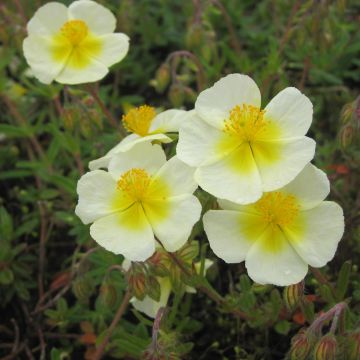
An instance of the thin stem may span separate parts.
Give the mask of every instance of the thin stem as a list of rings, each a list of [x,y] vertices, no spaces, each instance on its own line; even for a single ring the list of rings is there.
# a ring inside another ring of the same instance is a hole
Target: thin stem
[[[332,293],[332,294],[336,299],[336,292],[333,286],[319,270],[310,266],[310,270],[319,283],[324,284],[322,285],[327,285],[330,289]]]
[[[122,302],[119,307],[112,322],[109,327],[107,331],[107,333],[99,347],[98,347],[94,356],[92,360],[99,360],[102,358],[105,348],[108,343],[113,331],[122,317],[126,310],[132,296],[131,291],[128,289],[126,292]]]

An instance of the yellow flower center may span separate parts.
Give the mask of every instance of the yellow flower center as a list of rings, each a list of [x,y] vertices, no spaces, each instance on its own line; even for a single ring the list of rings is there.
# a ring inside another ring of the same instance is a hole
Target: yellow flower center
[[[84,21],[80,20],[69,20],[61,27],[60,31],[63,36],[74,46],[78,45],[79,44],[85,39],[88,34],[88,27]]]
[[[254,205],[255,209],[260,213],[264,222],[269,224],[274,227],[278,226],[282,227],[290,225],[295,221],[299,213],[299,206],[296,198],[292,195],[279,192],[270,192],[263,195],[261,199],[257,201]]]
[[[243,104],[242,106],[236,105],[230,112],[229,119],[225,120],[225,124],[224,131],[232,135],[234,135],[240,138],[241,142],[253,142],[257,137],[267,126],[268,122],[264,118],[265,110],[261,110],[260,108],[250,105]]]
[[[129,198],[135,202],[139,202],[143,201],[146,196],[149,185],[151,180],[151,176],[143,169],[137,168],[132,168],[123,174],[120,178],[117,183],[117,188],[125,193],[129,196]]]
[[[150,126],[152,121],[156,115],[155,108],[146,105],[142,105],[142,106],[132,109],[125,115],[123,115],[122,120],[125,128],[129,131],[137,134],[143,137],[144,136],[148,135]]]

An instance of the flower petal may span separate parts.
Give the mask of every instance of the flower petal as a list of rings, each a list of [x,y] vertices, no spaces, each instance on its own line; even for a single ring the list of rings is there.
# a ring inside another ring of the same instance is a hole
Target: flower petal
[[[316,267],[322,267],[333,258],[344,231],[344,220],[342,208],[337,203],[325,201],[318,206],[306,211],[301,212],[305,222],[305,232],[297,231],[290,228],[284,230],[286,237],[290,240],[292,245],[300,256],[310,265]]]
[[[245,264],[251,279],[260,284],[272,284],[280,286],[286,286],[300,282],[306,275],[308,267],[306,264],[292,247],[279,229],[269,226],[250,249],[246,257]]]
[[[224,140],[227,134],[209,125],[193,112],[191,115],[188,115],[188,121],[179,129],[179,140],[177,146],[177,154],[179,159],[191,166],[198,167],[213,163],[230,153],[238,145],[231,142],[229,142],[227,147],[220,147],[221,143],[227,144]]]
[[[197,183],[195,182],[194,175],[195,169],[190,167],[178,159],[177,156],[174,156],[162,166],[160,170],[155,174],[154,179],[154,184],[156,187],[156,180],[159,179],[161,184],[166,183],[170,191],[171,196],[174,196],[186,194],[191,194],[195,191],[197,187]]]
[[[230,74],[217,81],[211,88],[207,89],[200,93],[195,104],[195,109],[199,116],[209,123],[209,124],[222,130],[224,121],[229,117],[229,113],[236,105],[249,104],[260,108],[261,102],[261,96],[260,91],[257,85],[249,76],[240,74]]]
[[[310,100],[296,88],[292,87],[288,87],[277,94],[265,108],[265,119],[270,120],[278,124],[281,129],[282,136],[285,138],[290,138],[305,135],[311,125],[313,112],[313,106]]]
[[[96,60],[108,67],[121,61],[125,57],[128,52],[129,48],[129,37],[122,33],[111,33],[113,34],[108,34],[100,36],[99,39],[102,45],[101,48],[101,52],[95,56]]]
[[[152,318],[155,318],[157,313],[160,308],[166,306],[171,292],[171,284],[169,278],[163,278],[157,278],[160,284],[161,292],[160,299],[158,302],[147,296],[142,300],[139,300],[135,298],[132,299],[131,302],[135,309],[143,313]]]
[[[280,188],[292,181],[311,160],[314,157],[316,142],[308,137],[301,137],[301,138],[285,140],[263,142],[252,147],[255,160],[260,173],[264,192],[272,191]],[[269,154],[275,154],[272,158]]]
[[[178,132],[181,125],[188,120],[188,111],[174,109],[170,109],[162,112],[155,117],[152,121],[149,131],[150,133],[155,132],[159,133]]]
[[[116,25],[116,19],[112,12],[105,7],[99,4],[94,1],[88,0],[81,0],[75,1],[69,6],[69,17],[72,19],[79,19],[84,21],[93,33],[98,34],[105,34],[114,32]]]
[[[116,183],[109,173],[101,170],[97,170],[84,174],[77,183],[77,192],[79,196],[79,200],[75,210],[76,215],[79,216],[83,223],[86,224],[90,223],[102,217],[124,208],[130,204],[122,202],[119,197],[120,193],[116,188]]]
[[[330,191],[330,184],[328,179],[325,173],[311,164],[308,164],[290,183],[281,189],[281,191],[292,194],[296,196],[297,200],[300,204],[302,210],[310,209],[318,205],[326,198]]]
[[[48,36],[57,33],[66,21],[68,21],[68,10],[66,6],[58,2],[49,2],[38,9],[30,20],[27,25],[27,30],[29,35],[44,35]]]
[[[51,51],[53,45],[52,43],[52,39],[49,37],[41,35],[31,35],[24,39],[23,46],[24,55],[28,63],[32,70],[35,77],[41,82],[45,84],[49,84],[60,74],[64,67],[67,59],[70,54],[70,48],[67,54],[65,50],[64,57],[64,61],[54,61]]]
[[[77,64],[78,60],[73,59],[74,54],[70,55],[69,60],[60,73],[56,76],[55,80],[60,83],[65,84],[77,84],[93,82],[97,81],[105,77],[109,71],[107,67],[103,64],[92,57],[85,53],[78,54],[81,58],[80,63],[82,64]],[[76,66],[70,66],[69,63],[76,63]]]
[[[203,217],[204,228],[210,244],[211,248],[216,255],[228,263],[238,263],[245,260],[246,255],[250,248],[258,238],[264,231],[266,227],[258,216],[249,213],[227,210],[210,210]]]
[[[262,186],[260,176],[249,145],[244,144],[224,158],[211,165],[198,168],[195,173],[195,179],[203,189],[216,197],[229,200],[236,203],[245,204],[251,203],[256,201],[262,196]]]
[[[93,239],[100,245],[106,249],[116,254],[121,254],[126,258],[132,261],[144,261],[150,257],[155,251],[155,241],[153,232],[140,205],[135,204],[123,212],[118,212],[96,220],[90,228],[90,233]]]
[[[155,134],[143,137],[136,134],[131,134],[126,137],[118,144],[113,148],[104,156],[100,158],[93,160],[89,162],[89,169],[93,170],[101,168],[107,168],[109,165],[111,159],[115,154],[128,151],[136,145],[143,142],[150,142],[155,140],[163,143],[167,143],[172,142],[172,139],[167,136],[163,134]]]
[[[201,205],[198,199],[192,195],[184,195],[182,196],[174,197],[166,201],[154,201],[151,205],[147,204],[144,204],[145,213],[152,226],[153,229],[156,236],[162,243],[167,251],[171,252],[176,251],[185,244],[191,233],[194,224],[199,220],[201,212]],[[166,208],[165,217],[162,213],[159,216],[158,209]]]
[[[133,147],[129,150],[125,152],[120,152],[114,155],[111,159],[109,165],[109,171],[113,178],[117,179],[124,173],[129,170],[133,168],[140,168],[146,170],[150,175],[154,174],[165,164],[166,160],[166,156],[163,150],[160,145],[152,145],[148,142],[143,142]]]

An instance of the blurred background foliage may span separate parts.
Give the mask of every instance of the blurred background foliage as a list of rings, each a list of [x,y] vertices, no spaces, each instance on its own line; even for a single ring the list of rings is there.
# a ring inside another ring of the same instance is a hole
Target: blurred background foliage
[[[117,15],[119,30],[131,37],[130,52],[124,61],[115,66],[101,84],[68,87],[57,84],[45,86],[32,77],[22,55],[22,41],[26,34],[26,22],[45,0],[2,0],[0,6],[0,288],[0,355],[10,359],[91,359],[124,296],[127,281],[118,269],[123,259],[99,248],[89,237],[89,231],[74,214],[77,181],[87,168],[88,161],[103,154],[124,136],[120,126],[121,115],[133,106],[146,103],[163,109],[174,107],[192,108],[198,92],[211,85],[223,75],[233,72],[246,73],[253,77],[261,89],[264,105],[283,87],[295,86],[302,90],[314,103],[314,120],[309,134],[318,142],[315,164],[327,172],[331,181],[331,197],[345,209],[346,231],[334,260],[324,268],[307,276],[304,289],[261,286],[250,282],[243,265],[227,265],[219,259],[209,272],[209,281],[226,299],[226,306],[218,306],[203,294],[177,294],[171,298],[172,309],[152,335],[153,322],[130,307],[112,335],[107,358],[130,359],[177,359],[181,358],[198,359],[302,359],[301,351],[310,344],[317,359],[334,359],[324,355],[331,346],[331,339],[322,337],[328,330],[329,320],[339,305],[342,318],[335,333],[338,359],[357,359],[360,352],[359,316],[360,306],[360,278],[358,271],[360,252],[359,138],[360,116],[359,86],[360,82],[360,3],[355,0],[288,1],[284,0],[171,0],[98,0]],[[324,330],[309,340],[305,331],[319,314],[324,314]],[[214,259],[198,224],[193,236],[201,243],[202,253]],[[232,309],[238,309],[252,317],[246,321],[231,314]],[[99,105],[99,96],[107,109],[107,114]],[[158,355],[154,351],[154,337],[157,342]],[[207,208],[212,200],[202,199]],[[173,144],[167,150],[173,152]]]

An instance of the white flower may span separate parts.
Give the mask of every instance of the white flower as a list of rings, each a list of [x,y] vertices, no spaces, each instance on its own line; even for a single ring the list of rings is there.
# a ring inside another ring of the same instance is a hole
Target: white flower
[[[297,283],[305,277],[308,268],[308,264],[314,267],[322,267],[333,258],[344,230],[344,223],[343,212],[340,206],[330,201],[323,201],[329,192],[329,181],[324,173],[309,163],[294,180],[284,187],[276,191],[265,193],[260,200],[253,204],[247,205],[239,205],[223,200],[218,202],[224,210],[211,210],[205,214],[203,219],[204,227],[212,249],[216,255],[229,263],[236,263],[244,261],[250,277],[255,281],[261,284],[273,284],[283,286]]]
[[[166,307],[170,295],[172,290],[171,282],[169,277],[156,277],[160,285],[160,298],[158,302],[146,295],[142,301],[134,297],[130,300],[135,309],[143,313],[152,318],[155,318],[158,311],[161,307]],[[206,273],[213,263],[210,259],[205,259],[204,266],[204,273]],[[130,266],[130,262],[125,258],[122,265],[125,270],[128,270]],[[191,293],[195,293],[196,291],[194,288],[187,286],[185,288],[185,292]],[[197,262],[194,267],[199,274],[201,262]]]
[[[180,125],[184,123],[188,117],[186,111],[173,109],[167,110],[157,115],[154,107],[143,105],[139,107],[131,109],[127,114],[123,116],[123,123],[125,128],[132,133],[124,138],[120,143],[113,148],[104,156],[94,160],[89,163],[90,170],[93,170],[107,167],[113,155],[118,153],[127,151],[137,144],[142,142],[146,142],[156,141],[164,143],[168,143],[173,140],[165,133],[171,133],[178,132]]]
[[[92,171],[82,176],[78,183],[77,189],[79,200],[75,212],[85,224],[93,223],[89,230],[93,239],[106,249],[114,253],[123,255],[133,261],[144,261],[154,253],[156,241],[154,235],[161,241],[167,251],[176,251],[187,241],[193,226],[200,219],[201,207],[199,200],[192,194],[197,186],[193,178],[193,170],[175,157],[166,162],[165,154],[159,145],[155,145],[145,142],[135,146],[127,152],[117,154],[111,159],[108,172],[101,170]]]
[[[69,84],[75,84],[92,82],[102,79],[108,72],[108,67],[122,60],[128,52],[129,44],[129,37],[122,33],[114,33],[116,25],[116,18],[109,10],[93,1],[89,0],[79,0],[72,3],[69,7],[57,2],[50,2],[39,8],[27,25],[28,35],[25,39],[23,45],[24,55],[34,74],[41,82],[48,84],[55,80],[60,83]]]
[[[195,179],[202,188],[216,197],[229,200],[241,204],[251,203],[259,199],[263,192],[273,191],[285,185],[292,180],[314,156],[315,142],[311,139],[304,136],[308,130],[312,120],[312,105],[309,99],[295,88],[285,88],[262,111],[260,90],[250,77],[239,74],[232,74],[223,78],[212,87],[200,93],[195,105],[195,110],[191,119],[180,128],[177,152],[179,159],[196,168]]]

